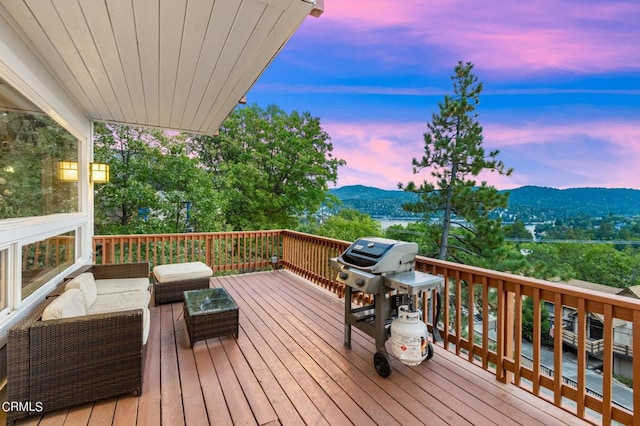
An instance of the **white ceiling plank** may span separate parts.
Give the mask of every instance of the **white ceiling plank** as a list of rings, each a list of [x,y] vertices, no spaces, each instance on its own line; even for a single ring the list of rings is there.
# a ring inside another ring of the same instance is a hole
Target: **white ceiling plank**
[[[3,83],[7,83],[65,128],[81,141],[85,141],[90,131],[90,120],[86,113],[80,106],[69,94],[45,66],[46,62],[38,51],[32,46],[29,38],[0,2],[0,78]]]
[[[168,127],[171,120],[171,112],[176,84],[178,65],[177,59],[180,55],[180,50],[186,11],[186,0],[160,0],[160,61],[159,70],[160,74],[159,87],[160,123],[164,126]]]
[[[210,102],[209,98],[205,98],[207,88],[212,77],[213,71],[215,70],[230,31],[241,4],[241,2],[235,1],[225,1],[219,0],[215,2],[212,14],[212,18],[207,29],[199,64],[194,76],[193,82],[181,125],[186,127],[191,128],[197,112],[205,103]]]
[[[224,84],[238,59],[238,52],[243,51],[255,27],[258,23],[266,7],[264,3],[253,1],[255,0],[244,0],[237,15],[228,38],[223,49],[219,60],[205,93],[205,99],[211,100],[215,103]],[[198,128],[202,128],[204,123],[208,120],[212,108],[204,108],[200,109],[194,118],[193,125]]]
[[[95,107],[85,93],[74,75],[65,63],[26,4],[24,1],[15,1],[2,4],[10,15],[14,22],[22,28],[24,35],[29,38],[26,41],[44,62],[59,84],[67,90],[69,94],[89,116],[88,111],[95,111]]]
[[[70,37],[88,72],[101,95],[110,113],[110,117],[103,117],[118,121],[122,121],[124,116],[117,101],[116,97],[91,33],[88,27],[82,10],[76,2],[64,1],[59,1],[54,5]]]
[[[146,108],[148,119],[148,124],[155,126],[160,125],[159,114],[159,40],[160,12],[158,0],[136,0],[134,3],[134,9],[136,24],[136,32],[139,43],[139,50],[141,67],[143,79],[142,82],[145,95]]]
[[[256,27],[251,39],[248,44],[246,49],[238,60],[236,67],[230,75],[230,79],[226,82],[212,111],[210,111],[209,118],[202,127],[206,128],[206,133],[211,133],[217,130],[224,119],[221,115],[224,111],[234,108],[238,101],[257,80],[279,51],[295,32],[300,24],[312,9],[313,5],[302,2],[295,2],[283,13],[279,8],[270,7],[266,10],[260,24]],[[282,28],[289,28],[286,33]]]
[[[267,5],[272,6],[278,8],[282,10],[286,10],[294,0],[255,0],[266,4]]]
[[[147,122],[147,117],[142,80],[140,60],[137,37],[136,38],[134,15],[131,0],[106,0],[107,8],[109,15],[119,53],[123,66],[124,73],[134,109],[135,117],[135,124],[141,125]]]
[[[87,116],[94,120],[121,122],[133,125],[180,129],[185,131],[213,133],[246,93],[315,5],[310,2],[301,0],[0,0],[0,12],[50,72],[53,77]]]
[[[210,128],[215,120],[215,114],[223,108],[228,102],[233,102],[230,108],[233,108],[246,93],[239,93],[237,98],[232,100],[228,99],[231,93],[237,85],[239,81],[243,82],[245,86],[250,87],[258,77],[247,73],[251,63],[258,56],[265,39],[269,37],[275,25],[283,14],[281,9],[273,7],[267,7],[253,31],[239,58],[234,65],[220,89],[217,99],[204,123],[204,127]]]
[[[71,72],[75,76],[83,91],[91,101],[95,108],[94,114],[110,116],[111,113],[96,85],[75,45],[70,37],[68,32],[51,1],[47,0],[27,0],[27,5],[53,45],[54,45],[58,54]]]
[[[210,19],[214,3],[209,0],[190,0],[185,20],[179,64],[176,82],[176,90],[174,95],[170,126],[177,127],[181,125],[187,100],[192,87],[194,76],[196,72],[196,68],[201,58],[205,36]]]
[[[135,116],[132,102],[119,53],[111,25],[108,11],[104,2],[97,2],[94,0],[79,0],[79,2],[98,52],[113,90],[120,109],[126,118]],[[100,120],[106,120],[103,116]]]

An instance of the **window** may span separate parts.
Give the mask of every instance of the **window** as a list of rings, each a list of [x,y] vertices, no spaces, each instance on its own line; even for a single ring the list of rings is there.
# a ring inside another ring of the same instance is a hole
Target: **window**
[[[41,216],[59,213],[79,212],[77,173],[74,181],[61,172],[64,165],[75,164],[77,172],[79,143],[77,139],[6,83],[0,80],[0,219]]]
[[[7,266],[8,258],[8,249],[0,250],[0,312],[8,307],[8,264]]]
[[[21,296],[22,300],[74,263],[76,250],[75,235],[76,231],[72,231],[61,234],[33,243],[22,246],[22,287]]]

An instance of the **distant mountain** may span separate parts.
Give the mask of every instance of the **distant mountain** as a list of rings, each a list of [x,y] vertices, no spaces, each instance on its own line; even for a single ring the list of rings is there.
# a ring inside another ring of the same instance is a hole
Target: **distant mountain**
[[[373,217],[383,217],[406,218],[419,217],[414,214],[407,212],[402,209],[402,205],[418,199],[416,194],[399,190],[387,190],[361,185],[354,185],[352,186],[346,186],[329,190],[329,193],[340,199],[345,207],[352,208],[368,214]]]
[[[553,188],[532,186],[526,186],[502,192],[509,192],[508,213],[525,221],[540,221],[582,215],[596,217],[610,215],[631,216],[640,215],[640,190],[612,188],[574,188],[561,190]],[[416,216],[406,212],[402,208],[402,204],[417,200],[418,195],[398,190],[387,190],[361,185],[354,185],[332,189],[328,192],[342,201],[345,207],[353,208],[375,217],[411,218]]]
[[[617,188],[573,188],[560,190],[554,188],[531,186],[524,186],[510,191],[508,210],[513,213],[523,213],[538,214],[546,212],[556,217],[566,217],[582,215],[597,217],[610,215],[629,216],[640,215],[640,190]]]

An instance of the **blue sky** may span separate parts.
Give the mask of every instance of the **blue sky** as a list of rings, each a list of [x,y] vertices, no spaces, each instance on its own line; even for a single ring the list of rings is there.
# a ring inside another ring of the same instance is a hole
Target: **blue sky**
[[[444,95],[452,93],[450,77],[458,60],[473,62],[475,73],[484,86],[478,111],[483,130],[485,150],[500,149],[499,159],[515,170],[511,177],[481,174],[480,178],[502,190],[530,184],[560,188],[583,187],[640,188],[640,1],[538,0],[534,2],[477,0],[446,1],[402,0],[325,0],[325,11],[320,18],[309,17],[248,94],[248,101],[264,107],[274,102],[286,110],[307,111],[320,118],[323,127],[331,137],[335,155],[348,161],[339,171],[338,186],[361,184],[394,190],[399,182],[428,180],[428,172],[412,175],[411,159],[423,156],[423,132]]]

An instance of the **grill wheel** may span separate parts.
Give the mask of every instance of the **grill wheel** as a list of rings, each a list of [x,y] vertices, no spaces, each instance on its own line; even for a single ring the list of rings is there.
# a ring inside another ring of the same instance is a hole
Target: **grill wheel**
[[[380,376],[385,378],[389,376],[392,372],[390,361],[388,355],[382,352],[375,352],[373,360],[374,366],[377,372]]]

